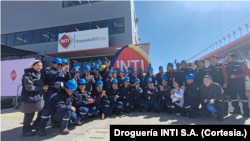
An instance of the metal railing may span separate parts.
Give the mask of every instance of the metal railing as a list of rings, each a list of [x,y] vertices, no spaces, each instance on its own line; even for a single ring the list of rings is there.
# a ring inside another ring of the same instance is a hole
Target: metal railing
[[[18,100],[21,95],[21,93],[19,93],[19,89],[21,85],[22,87],[22,84],[20,84],[19,86],[18,84],[17,90],[17,94],[15,100],[15,106],[12,108],[19,109],[20,109],[21,105],[21,99],[19,102]]]

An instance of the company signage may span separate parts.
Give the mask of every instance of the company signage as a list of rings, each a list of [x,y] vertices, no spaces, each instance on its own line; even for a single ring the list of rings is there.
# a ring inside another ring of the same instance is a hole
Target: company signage
[[[72,51],[79,50],[92,49],[96,48],[100,48],[109,47],[109,43],[108,28],[102,28],[98,29],[95,29],[83,31],[73,32],[63,33],[59,34],[58,39],[58,52]]]

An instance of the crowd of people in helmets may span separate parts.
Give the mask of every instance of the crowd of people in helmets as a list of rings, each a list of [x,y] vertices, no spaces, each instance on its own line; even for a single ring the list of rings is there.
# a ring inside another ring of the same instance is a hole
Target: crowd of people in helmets
[[[234,109],[230,114],[241,114],[241,110],[238,102],[237,93],[242,103],[243,117],[249,118],[249,105],[245,90],[244,76],[250,75],[250,71],[245,63],[236,61],[236,54],[230,53],[227,57],[227,63],[219,63],[219,56],[212,56],[211,61],[209,66],[205,66],[205,60],[199,60],[195,61],[196,69],[189,66],[186,60],[181,61],[181,63],[168,63],[166,73],[161,65],[159,68],[159,72],[155,75],[151,66],[145,75],[141,67],[138,72],[131,67],[124,71],[118,68],[114,69],[110,68],[110,62],[106,62],[104,66],[100,60],[85,66],[82,74],[80,74],[80,66],[75,66],[69,70],[69,65],[66,59],[54,58],[52,62],[52,67],[42,70],[42,62],[39,60],[32,61],[29,68],[25,70],[22,81],[23,86],[22,95],[22,102],[21,111],[26,114],[24,117],[23,136],[32,136],[36,134],[33,130],[36,130],[40,136],[45,136],[46,123],[51,119],[51,124],[53,128],[59,128],[61,134],[69,134],[68,124],[79,126],[83,124],[83,119],[101,115],[104,118],[108,118],[114,114],[118,115],[135,111],[141,112],[143,109],[148,112],[153,111],[159,113],[166,113],[192,118],[196,118],[203,115],[208,117],[212,117],[217,114],[217,120],[223,121],[224,116],[228,116],[228,100],[230,100]],[[38,112],[35,122],[31,125],[35,112]]]

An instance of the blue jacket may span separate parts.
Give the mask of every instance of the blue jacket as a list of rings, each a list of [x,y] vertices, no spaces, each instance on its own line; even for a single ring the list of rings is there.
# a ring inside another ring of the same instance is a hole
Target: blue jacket
[[[105,96],[101,97],[102,92],[100,92],[100,93],[95,90],[96,91],[92,91],[91,96],[94,100],[95,98],[95,103],[92,105],[96,105],[95,106],[100,104],[104,101],[109,99],[108,98],[107,92]]]
[[[160,90],[160,86],[158,86],[159,94],[160,102],[167,101],[171,100],[171,96],[170,92],[172,88],[171,87],[167,85],[168,86],[165,86],[163,91]]]
[[[77,108],[80,107],[84,106],[85,107],[89,105],[87,103],[86,105],[86,100],[89,98],[87,94],[87,91],[82,92],[78,87],[77,90],[73,92],[72,97],[73,95],[73,104],[72,105]]]
[[[134,86],[132,89],[133,91],[133,96],[134,94],[133,98],[134,96],[134,100],[139,99],[143,99],[143,89],[140,87],[137,88],[137,90]]]
[[[155,86],[154,86],[150,89],[147,85],[144,90],[144,94],[143,94],[144,96],[144,100],[155,100],[159,101],[159,91],[157,87]],[[149,91],[148,90],[152,93],[150,94],[146,93]]]
[[[187,101],[199,101],[200,99],[200,91],[198,86],[194,83],[187,85],[184,92],[184,100]]]
[[[110,103],[115,103],[122,100],[123,97],[122,96],[119,88],[117,86],[117,88],[115,91],[111,86],[107,91],[108,96],[110,101]],[[114,99],[115,95],[118,95],[120,97],[115,100]]]
[[[131,88],[130,84],[126,89],[123,83],[119,88],[120,88],[121,95],[122,97],[122,101],[124,104],[132,102],[134,98],[132,86]]]
[[[53,99],[53,109],[55,112],[59,112],[64,111],[71,110],[71,108],[73,100],[73,96],[69,96],[66,92],[65,89],[62,89]]]

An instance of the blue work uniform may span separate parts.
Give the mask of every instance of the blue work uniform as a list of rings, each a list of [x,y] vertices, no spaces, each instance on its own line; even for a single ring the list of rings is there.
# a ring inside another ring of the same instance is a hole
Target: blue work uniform
[[[123,110],[124,108],[124,106],[122,100],[123,97],[122,96],[119,88],[118,87],[115,89],[114,89],[111,87],[107,90],[108,98],[109,96],[110,106],[108,110],[107,116],[111,116],[113,111],[117,112],[116,113]],[[120,96],[116,99],[114,99],[115,95],[116,95]]]
[[[144,96],[144,107],[146,110],[149,109],[150,106],[154,106],[155,111],[159,111],[159,92],[156,86],[153,86],[151,89],[147,86],[146,86],[143,93],[145,94],[143,94]],[[152,93],[150,94],[146,93],[149,91]]]

